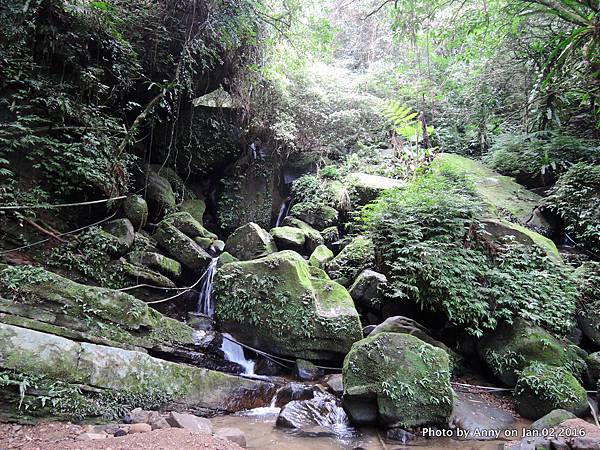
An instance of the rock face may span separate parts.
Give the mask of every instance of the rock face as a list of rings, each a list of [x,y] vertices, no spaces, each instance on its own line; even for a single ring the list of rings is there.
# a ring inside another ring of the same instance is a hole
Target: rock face
[[[290,211],[290,215],[308,224],[319,231],[323,230],[326,228],[336,225],[338,218],[338,212],[333,208],[329,206],[321,204],[303,203],[298,203],[293,205]]]
[[[346,355],[353,343],[361,338],[361,325],[350,296],[342,286],[326,278],[323,272],[321,277],[312,276],[308,263],[294,251],[283,251],[256,260],[226,264],[217,273],[215,281],[216,290],[217,320],[222,329],[232,334],[243,343],[272,353],[308,359],[327,359]]]
[[[311,253],[309,260],[310,265],[322,269],[330,261],[334,258],[334,254],[329,248],[324,245],[320,245]]]
[[[243,379],[218,372],[170,362],[151,357],[145,353],[86,343],[81,343],[60,337],[0,323],[0,367],[28,374],[42,375],[71,384],[81,384],[103,389],[138,392],[141,384],[146,389],[152,389],[169,394],[172,398],[185,405],[234,411],[251,406],[262,406],[268,403],[274,392],[274,386],[268,383]]]
[[[393,333],[379,333],[354,344],[344,361],[343,373],[344,391],[344,407],[353,422],[360,424],[378,421],[385,425],[399,424],[403,427],[414,427],[426,425],[447,426],[453,405],[453,391],[450,384],[449,360],[445,351],[430,345],[413,336]]]
[[[523,416],[533,420],[537,420],[556,409],[562,409],[576,415],[581,416],[588,411],[587,394],[585,390],[573,376],[563,368],[550,366],[539,362],[535,362],[521,372],[514,393],[516,401],[516,410]]]
[[[277,248],[281,250],[293,250],[299,253],[302,253],[306,240],[305,234],[298,228],[285,226],[271,229],[271,234],[275,241]]]
[[[381,308],[381,290],[387,286],[387,279],[384,275],[369,269],[362,271],[349,289],[349,292],[356,304],[365,311],[368,312],[378,313]]]
[[[575,350],[574,346],[559,340],[541,328],[530,324],[524,320],[519,318],[511,325],[505,323],[496,328],[493,332],[487,334],[480,340],[477,350],[482,359],[498,379],[508,386],[515,386],[520,371],[535,361],[558,367],[568,367],[573,373],[580,375],[585,369],[585,363]]]
[[[251,222],[235,230],[226,242],[225,250],[232,255],[237,258],[244,261],[260,258],[276,252],[277,248],[272,236],[265,230],[255,223]]]
[[[326,265],[325,270],[332,279],[346,280],[344,284],[349,286],[355,279],[359,273],[373,265],[375,260],[373,242],[368,238],[359,236],[354,239],[332,260]]]

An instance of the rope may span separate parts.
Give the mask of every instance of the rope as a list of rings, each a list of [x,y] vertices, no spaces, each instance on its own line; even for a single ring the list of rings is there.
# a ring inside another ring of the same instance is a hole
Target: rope
[[[111,201],[121,200],[127,198],[127,196],[120,196],[107,199],[84,202],[64,204],[48,205],[38,204],[40,205],[26,205],[8,206],[4,206],[0,207],[0,211],[12,210],[29,209],[46,209],[57,208],[70,207],[91,205],[110,202]]]
[[[146,302],[146,304],[157,304],[166,302],[170,300],[172,300],[179,297],[192,290],[204,279],[208,272],[208,268],[201,277],[191,286],[187,288],[178,288],[180,289],[184,289],[183,291],[177,294],[167,298],[155,301],[150,302]]]
[[[110,216],[100,221],[94,223],[74,230],[59,234],[53,237],[48,238],[16,248],[0,252],[0,256],[29,248],[45,243],[52,240],[56,237],[60,237],[73,234],[84,230],[101,224],[115,217],[117,213],[115,212]]]
[[[127,291],[145,287],[160,290],[178,291],[181,290],[188,290],[191,288],[187,287],[183,287],[179,288],[177,287],[173,288],[167,287],[163,287],[146,284],[138,284],[138,285],[122,288],[116,290],[121,291]]]

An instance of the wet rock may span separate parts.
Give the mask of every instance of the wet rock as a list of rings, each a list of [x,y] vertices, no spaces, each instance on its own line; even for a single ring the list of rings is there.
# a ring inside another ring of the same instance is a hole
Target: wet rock
[[[139,230],[145,226],[147,222],[149,213],[146,201],[140,195],[129,195],[124,201],[122,207],[124,217],[130,221],[135,230]]]
[[[336,398],[330,394],[317,392],[313,398],[309,400],[299,400],[291,401],[282,408],[276,422],[277,427],[294,429],[299,432],[303,432],[309,435],[324,435],[341,436],[352,434],[353,430],[351,429],[349,419]]]
[[[476,440],[484,440],[493,439],[493,437],[485,435],[480,432],[490,430],[507,430],[514,426],[515,418],[508,412],[489,400],[485,395],[465,392],[456,392],[454,407],[449,422],[450,429],[458,429],[469,431],[471,436],[478,436]]]
[[[302,254],[306,242],[306,238],[303,232],[298,228],[285,226],[281,227],[273,228],[270,233],[275,241],[276,245],[279,250],[292,250]]]
[[[541,430],[555,427],[556,426],[567,420],[577,418],[574,414],[568,411],[561,409],[555,409],[549,413],[534,422],[530,427],[531,429],[536,430]]]
[[[225,246],[226,244],[224,241],[220,240],[215,240],[212,244],[209,250],[210,253],[214,255],[221,254],[225,250]]]
[[[223,438],[235,443],[241,447],[246,449],[246,437],[244,432],[237,428],[220,428],[215,431],[215,435],[219,437]]]
[[[337,396],[341,396],[343,393],[343,378],[342,374],[334,374],[328,376],[325,381],[328,388],[330,392]]]
[[[406,444],[416,439],[416,435],[405,430],[401,428],[391,428],[386,431],[386,440],[397,442],[402,444]]]
[[[134,228],[131,222],[127,219],[117,219],[104,224],[102,228],[105,233],[104,236],[110,237],[112,247],[111,252],[115,255],[120,256],[125,254],[133,245],[135,234]]]
[[[323,371],[315,365],[309,361],[298,359],[295,364],[293,373],[295,378],[300,381],[313,381],[318,379],[323,376]]]
[[[295,203],[290,210],[290,215],[308,224],[312,227],[319,231],[337,224],[338,218],[338,212],[333,208],[329,206],[321,204],[305,203]]]
[[[503,323],[492,332],[486,334],[478,343],[477,350],[480,357],[498,379],[508,386],[512,386],[516,384],[519,372],[533,362],[540,362],[548,365],[560,367],[568,367],[578,375],[584,371],[585,363],[576,350],[576,347],[565,341],[561,341],[540,327],[533,325],[522,319],[518,318],[511,324]]]
[[[213,319],[203,314],[190,312],[188,316],[187,324],[191,327],[198,331],[212,331],[215,327],[215,323]],[[206,336],[202,334],[203,335],[195,335],[195,343],[199,346],[203,346],[212,341],[212,339],[205,343],[204,340]]]
[[[175,279],[181,276],[182,270],[181,264],[177,261],[155,252],[149,252],[139,251],[127,254],[127,260],[133,264],[143,266],[157,271],[166,277]]]
[[[224,265],[215,276],[216,317],[219,325],[223,331],[231,333],[238,341],[274,354],[317,360],[337,358],[347,353],[353,343],[361,338],[361,328],[359,318],[351,298],[342,286],[322,276],[314,276],[307,262],[297,253],[290,251],[282,251],[260,259]]]
[[[297,400],[306,400],[311,399],[314,397],[316,390],[314,386],[297,383],[290,383],[285,386],[279,389],[276,394],[275,405],[277,407],[281,407],[292,401]]]
[[[517,412],[524,417],[534,420],[538,420],[555,409],[563,409],[581,417],[589,410],[586,391],[573,376],[563,368],[550,366],[535,361],[532,365],[523,370],[520,375],[514,391]]]
[[[128,434],[135,434],[146,433],[152,431],[152,426],[146,423],[135,423],[131,425],[130,425],[128,429]]]
[[[320,245],[311,253],[309,260],[310,265],[320,268],[324,268],[326,264],[334,258],[334,254],[329,248],[324,245]]]
[[[272,254],[278,250],[271,235],[255,223],[249,223],[237,229],[236,229],[228,239],[226,245],[225,250],[238,259],[243,261],[257,259]]]
[[[213,430],[210,420],[203,418],[190,414],[184,414],[175,412],[171,412],[167,418],[167,421],[171,427],[187,429],[194,432],[201,432],[205,433],[212,434]]]
[[[378,325],[369,325],[363,328],[363,337],[367,337],[370,336],[377,326]]]
[[[353,284],[349,289],[349,292],[356,304],[364,310],[375,313],[379,313],[381,309],[381,290],[387,286],[387,279],[384,275],[369,269],[367,269],[360,273]]]
[[[276,376],[281,375],[282,371],[282,367],[278,364],[274,362],[270,359],[263,357],[258,357],[255,364],[254,369],[254,373],[258,375],[269,376]]]
[[[89,441],[107,439],[108,435],[104,433],[83,433],[79,435],[78,435],[76,439],[78,441]]]
[[[166,222],[161,222],[156,231],[154,237],[161,247],[176,260],[192,271],[197,274],[202,274],[208,267],[213,258],[188,236],[178,229]]]
[[[351,284],[360,273],[374,265],[375,260],[373,242],[368,238],[360,236],[351,241],[338,255],[325,266],[325,270],[332,279],[347,279],[347,284]]]
[[[443,350],[430,345],[411,335],[385,332],[372,335],[354,344],[344,361],[343,371],[344,387],[344,407],[353,421],[358,423],[373,422],[376,417],[379,422],[385,425],[400,423],[409,428],[425,425],[437,425],[445,428],[452,411],[454,394],[450,382],[450,370],[448,354]]]

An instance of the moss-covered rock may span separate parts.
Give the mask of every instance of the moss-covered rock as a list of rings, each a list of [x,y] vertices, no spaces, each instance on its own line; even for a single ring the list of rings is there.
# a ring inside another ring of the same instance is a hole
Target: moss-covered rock
[[[383,288],[384,290],[387,285],[387,278],[382,274],[368,269],[361,272],[349,289],[349,292],[355,302],[363,310],[367,312],[380,313],[382,305],[381,301]]]
[[[552,428],[562,423],[567,420],[577,418],[572,412],[561,409],[555,409],[534,422],[530,427],[530,429],[537,430],[542,430]]]
[[[152,357],[145,353],[86,343],[81,343],[60,337],[8,325],[0,323],[0,367],[26,374],[45,377],[65,383],[93,386],[95,388],[137,393],[160,392],[165,396],[187,406],[200,407],[216,410],[235,411],[249,406],[243,404],[242,398],[255,397],[249,402],[253,407],[268,404],[275,386],[264,382],[244,379],[209,370],[162,360]]]
[[[210,255],[203,249],[191,238],[175,227],[167,222],[163,221],[157,228],[154,237],[161,247],[176,260],[195,273],[200,274],[206,270],[212,259]]]
[[[587,384],[592,388],[596,388],[600,379],[600,352],[595,352],[588,355],[585,360],[587,366],[587,370],[585,379]]]
[[[333,250],[337,247],[337,243],[340,239],[340,234],[338,229],[335,225],[334,227],[329,227],[325,229],[321,232],[322,238],[323,236],[324,243],[327,247]]]
[[[274,239],[277,247],[280,250],[294,250],[301,254],[306,242],[306,237],[304,233],[301,229],[287,226],[273,228],[270,232]]]
[[[585,370],[586,366],[584,360],[579,356],[575,346],[565,341],[561,341],[540,327],[532,325],[519,317],[513,324],[503,323],[494,331],[486,334],[480,341],[477,348],[479,355],[496,377],[508,386],[514,386],[521,370],[535,362],[543,363],[550,366],[563,367],[576,376],[581,376]]]
[[[177,261],[155,252],[136,251],[127,254],[127,260],[133,264],[145,266],[146,267],[157,271],[169,278],[177,278],[182,275],[182,265]]]
[[[326,271],[332,279],[346,279],[349,285],[354,281],[360,272],[373,266],[375,261],[375,254],[372,241],[368,238],[360,236],[355,238],[332,260],[324,267]]]
[[[132,223],[127,219],[118,219],[108,222],[102,226],[102,231],[104,232],[104,236],[108,238],[111,244],[110,247],[114,249],[116,255],[120,256],[126,253],[132,246],[134,242],[135,232]]]
[[[209,252],[211,248],[214,241],[210,238],[202,237],[198,237],[194,238],[194,240],[202,249],[208,252]]]
[[[219,257],[218,263],[218,267],[222,267],[222,266],[230,263],[237,262],[240,260],[229,253],[225,251]]]
[[[191,238],[205,238],[210,239],[213,241],[219,238],[218,236],[208,230],[188,212],[179,212],[171,214],[164,219],[161,223],[166,223],[173,226]]]
[[[347,184],[349,184],[351,192],[352,192],[351,199],[353,207],[357,205],[363,206],[376,199],[379,195],[388,190],[398,188],[403,186],[403,182],[391,178],[363,173],[356,172],[350,174],[348,177]]]
[[[318,246],[324,244],[324,240],[320,232],[316,230],[308,224],[298,219],[289,216],[284,219],[283,224],[284,226],[289,227],[300,229],[303,233],[305,237],[305,250],[307,254],[311,254]]]
[[[176,209],[176,198],[170,183],[164,178],[158,175],[154,172],[150,170],[147,174],[146,189],[146,200],[148,204],[150,217],[153,220],[158,220],[167,214],[174,212]]]
[[[124,217],[128,219],[132,224],[135,230],[139,230],[145,226],[147,222],[149,212],[147,203],[141,196],[133,194],[135,195],[129,195],[124,201],[122,207]]]
[[[156,173],[156,174],[168,181],[172,189],[176,196],[176,199],[180,201],[184,198],[184,194],[186,193],[186,189],[185,184],[183,180],[174,169],[163,165],[154,164],[149,167]]]
[[[227,239],[225,250],[235,257],[241,260],[250,260],[262,257],[278,251],[272,236],[265,230],[255,223],[249,223],[235,230],[233,234]]]
[[[206,211],[206,204],[204,200],[200,199],[188,199],[183,202],[180,207],[180,211],[189,213],[195,220],[202,224],[205,211]]]
[[[325,204],[313,203],[295,203],[290,210],[290,215],[304,222],[305,222],[319,231],[337,224],[338,218],[338,212],[333,208]]]
[[[514,394],[516,401],[516,410],[523,416],[533,420],[537,420],[556,409],[563,409],[578,416],[584,415],[588,410],[587,394],[585,390],[579,383],[576,378],[563,368],[552,366],[538,362],[534,362],[520,373],[515,389]]]
[[[217,312],[217,321],[220,328],[231,333],[242,342],[252,346],[272,353],[306,359],[323,359],[338,358],[348,352],[352,344],[361,338],[361,325],[350,296],[343,287],[325,277],[316,277],[312,275],[307,262],[297,252],[283,251],[256,260],[226,264],[218,271],[215,279]]]
[[[309,264],[315,267],[322,268],[330,261],[334,258],[334,254],[329,248],[324,245],[320,245],[313,251],[309,259]]]
[[[580,294],[577,309],[577,321],[584,335],[593,343],[597,346],[600,346],[600,262],[587,262],[576,269],[575,274],[578,284]]]
[[[123,260],[119,260],[118,265],[123,274],[130,278],[135,283],[143,283],[155,286],[169,288],[176,288],[175,283],[165,276],[146,267],[133,264]]]
[[[450,382],[449,360],[445,351],[430,345],[411,335],[383,332],[355,343],[344,361],[343,374],[344,396],[344,407],[353,421],[359,423],[368,423],[376,420],[385,425],[394,425],[406,428],[428,425],[446,427],[453,407],[453,392]]]
[[[30,302],[35,302],[35,308],[31,308],[30,315],[25,311],[16,311],[39,321],[68,327],[114,340],[119,342],[128,343],[141,347],[152,348],[161,344],[172,343],[184,345],[193,344],[193,330],[185,324],[166,317],[140,300],[123,292],[80,284],[39,268],[27,267],[9,267],[0,271],[0,288],[5,296],[18,300],[25,298]],[[18,275],[20,279],[18,287],[13,282]]]

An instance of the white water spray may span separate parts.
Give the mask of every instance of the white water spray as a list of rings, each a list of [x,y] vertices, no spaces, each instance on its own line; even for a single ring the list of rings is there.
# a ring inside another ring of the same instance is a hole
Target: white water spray
[[[215,308],[212,294],[214,278],[217,270],[218,258],[213,258],[205,274],[200,290],[198,300],[197,312],[211,318],[214,318]]]
[[[254,371],[255,361],[246,359],[244,353],[243,347],[238,344],[234,341],[232,336],[226,333],[223,333],[223,343],[222,341],[221,349],[224,353],[227,360],[235,363],[241,366],[244,370],[244,375],[253,375]]]

